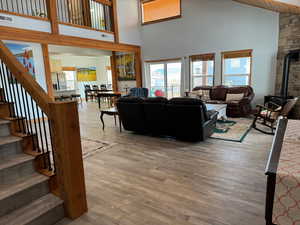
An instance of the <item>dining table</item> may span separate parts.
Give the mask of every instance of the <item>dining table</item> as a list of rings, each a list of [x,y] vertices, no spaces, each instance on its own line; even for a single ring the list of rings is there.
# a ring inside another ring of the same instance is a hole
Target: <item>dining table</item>
[[[98,92],[97,94],[98,106],[100,110],[101,106],[101,100],[102,98],[106,98],[108,101],[108,103],[109,107],[113,107],[113,98],[118,98],[122,96],[121,92],[113,91],[108,91],[104,92]]]

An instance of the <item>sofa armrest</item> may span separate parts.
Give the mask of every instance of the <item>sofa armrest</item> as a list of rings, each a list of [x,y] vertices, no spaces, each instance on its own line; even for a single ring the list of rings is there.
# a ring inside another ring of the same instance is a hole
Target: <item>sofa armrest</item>
[[[218,114],[218,112],[217,111],[213,111],[210,116],[210,119],[206,121],[203,125],[203,140],[207,139],[209,137],[214,133],[214,128],[215,130]]]

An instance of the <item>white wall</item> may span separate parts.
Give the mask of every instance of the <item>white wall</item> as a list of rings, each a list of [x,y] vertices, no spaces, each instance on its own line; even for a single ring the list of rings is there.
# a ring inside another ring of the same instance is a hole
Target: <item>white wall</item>
[[[221,80],[221,51],[227,51],[249,49],[253,49],[253,68],[252,85],[255,91],[256,95],[255,103],[262,100],[264,95],[272,93],[274,88],[276,69],[276,58],[278,41],[279,25],[279,17],[278,13],[273,12],[234,2],[230,0],[182,0],[182,18],[159,23],[142,26],[141,30],[142,34],[142,52],[145,60],[161,59],[185,57],[193,54],[210,53],[216,53],[216,85],[220,84]],[[187,58],[185,58],[186,64],[186,72],[188,69],[188,65]],[[185,83],[189,85],[187,72]]]
[[[140,20],[139,19],[139,1],[141,0],[117,0],[118,17],[119,33],[120,42],[123,43],[139,45],[142,43],[140,30],[141,24]]]

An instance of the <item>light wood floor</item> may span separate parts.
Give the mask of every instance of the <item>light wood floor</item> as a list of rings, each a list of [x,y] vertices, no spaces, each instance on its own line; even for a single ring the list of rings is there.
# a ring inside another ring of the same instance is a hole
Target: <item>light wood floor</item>
[[[117,144],[111,148],[85,159],[85,170],[89,212],[75,221],[64,220],[58,225],[196,225],[264,225],[265,180],[264,170],[272,139],[271,137],[252,130],[242,144],[211,139],[205,142],[193,144],[159,138],[136,135],[127,132],[119,133],[119,128],[114,126],[113,118],[107,116],[105,119],[107,126],[104,133],[100,127],[99,114],[95,103],[90,103],[79,108],[80,112],[81,132],[82,136],[105,141]]]

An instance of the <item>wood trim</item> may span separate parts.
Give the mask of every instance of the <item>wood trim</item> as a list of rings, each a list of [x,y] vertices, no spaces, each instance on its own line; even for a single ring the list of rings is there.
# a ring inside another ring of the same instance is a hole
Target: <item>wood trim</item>
[[[172,61],[176,61],[180,60],[181,62],[182,58],[168,58],[170,59],[166,59],[152,60],[146,60],[145,63],[156,63],[163,62]]]
[[[0,57],[1,59],[6,65],[14,76],[14,77],[25,89],[36,102],[44,112],[45,112],[48,116],[50,112],[49,105],[52,101],[52,100],[45,92],[42,88],[36,81],[31,74],[27,72],[25,68],[16,58],[5,45],[0,39]]]
[[[146,25],[158,23],[167,21],[181,18],[183,16],[179,15],[177,16],[175,16],[166,18],[153,21],[145,22],[142,23],[142,25]]]
[[[143,13],[142,4],[145,3],[153,1],[156,1],[154,0],[148,0],[144,1],[141,1],[140,5],[141,17],[142,17],[141,20],[141,24],[143,25],[147,25],[157,23],[163,22],[171,20],[178,19],[182,17],[182,0],[180,0],[180,15],[178,15],[166,18],[156,20],[147,22],[143,22]]]
[[[107,0],[92,0],[98,2],[105,5],[112,6],[113,4],[111,1]]]
[[[47,44],[42,44],[42,49],[45,72],[45,77],[47,88],[48,94],[53,100],[54,98],[54,94],[52,78],[51,74],[50,63],[49,53],[48,46]]]
[[[102,32],[106,33],[115,35],[114,34],[114,32],[103,30],[98,29],[83,25],[74,24],[65,22],[59,22],[59,24],[64,25],[75,27],[83,29],[86,29],[96,31]]]
[[[82,0],[83,14],[84,21],[85,25],[91,27],[91,18],[90,7],[89,0]]]
[[[62,71],[77,71],[77,68],[75,67],[62,67]]]
[[[118,91],[118,80],[116,68],[116,53],[114,52],[112,52],[112,56],[110,57],[111,63],[112,79],[112,85],[113,91]]]
[[[85,183],[83,162],[79,122],[78,107],[77,102],[73,101],[71,102],[56,102],[50,103],[51,116],[52,120],[52,124],[51,128],[54,135],[52,136],[53,142],[53,151],[56,164],[56,171],[59,188],[59,194],[64,201],[65,212],[68,217],[72,219],[76,219],[87,211],[87,204]]]
[[[0,13],[2,13],[10,15],[18,16],[27,18],[40,20],[45,21],[49,21],[49,19],[47,18],[40,17],[36,16],[32,16],[24,14],[21,14],[13,12],[6,11],[4,10],[0,10]]]
[[[112,0],[112,17],[114,18],[112,18],[114,30],[115,38],[115,43],[119,43],[120,39],[119,41],[119,35],[118,20],[117,4],[117,0]]]
[[[140,47],[136,45],[124,44],[110,42],[106,41],[102,41],[91,39],[62,35],[50,34],[50,33],[28,30],[2,26],[0,28],[0,39],[5,40],[10,40],[30,42],[34,42],[48,44],[68,46],[73,46],[85,48],[91,48],[103,50],[114,51],[134,52],[139,51]]]
[[[46,0],[46,3],[48,12],[48,16],[50,20],[51,26],[51,30],[53,34],[58,34],[59,32],[58,22],[57,7],[57,1],[55,0]]]
[[[221,52],[222,58],[234,58],[247,57],[251,57],[252,55],[253,49],[247,49],[245,50],[229,51]]]
[[[190,60],[193,61],[198,61],[196,60],[203,61],[211,61],[209,60],[215,61],[215,53],[207,53],[205,54],[201,54],[193,55],[189,56]]]
[[[141,56],[141,52],[139,51],[135,53],[135,69],[136,79],[136,83],[137,87],[141,87],[143,86],[142,77],[142,65],[141,60],[142,62]]]

